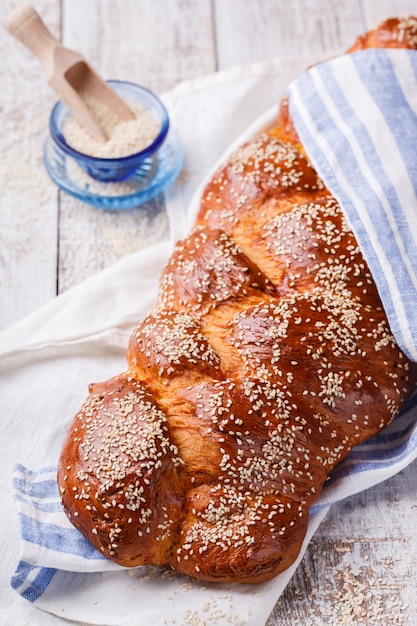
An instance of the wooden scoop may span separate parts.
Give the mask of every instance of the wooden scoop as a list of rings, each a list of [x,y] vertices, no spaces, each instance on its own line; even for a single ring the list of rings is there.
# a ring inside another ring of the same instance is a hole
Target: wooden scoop
[[[64,47],[51,34],[34,8],[24,5],[13,10],[6,20],[6,25],[11,34],[24,44],[39,60],[43,68],[48,85],[54,90],[60,99],[84,128],[96,139],[103,142],[107,140],[106,135],[83,99],[86,94],[92,96],[105,105],[122,120],[129,120],[134,118],[133,114],[125,103],[105,81],[94,71],[80,54]]]

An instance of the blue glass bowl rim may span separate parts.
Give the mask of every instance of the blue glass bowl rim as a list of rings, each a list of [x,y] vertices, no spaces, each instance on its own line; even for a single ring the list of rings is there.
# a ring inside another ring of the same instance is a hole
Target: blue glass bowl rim
[[[63,102],[59,101],[55,104],[50,115],[49,126],[51,136],[54,142],[67,154],[77,160],[82,160],[87,161],[93,164],[100,164],[108,166],[112,164],[116,165],[127,166],[132,162],[140,161],[154,154],[165,140],[170,126],[168,113],[164,105],[155,93],[147,88],[132,82],[112,79],[105,82],[113,86],[125,85],[141,92],[145,92],[158,106],[162,115],[160,116],[161,124],[161,128],[157,136],[152,143],[142,150],[133,154],[122,157],[113,158],[97,157],[80,152],[73,148],[66,142],[64,137],[58,128],[56,122],[56,118],[61,108],[66,108]]]
[[[100,196],[75,188],[71,181],[69,185],[61,177],[56,175],[54,168],[49,161],[47,157],[48,143],[53,141],[51,137],[47,138],[44,145],[44,161],[48,174],[58,187],[70,195],[91,206],[104,210],[115,212],[122,210],[126,210],[140,206],[149,201],[164,190],[167,186],[173,182],[179,173],[183,163],[184,154],[182,145],[177,134],[171,129],[166,142],[161,146],[160,151],[167,149],[173,149],[176,154],[175,163],[168,175],[161,181],[155,184],[155,180],[147,187],[133,193],[120,196]],[[61,150],[62,157],[70,157]],[[59,146],[56,143],[54,148],[60,150]],[[103,182],[102,185],[112,184]]]

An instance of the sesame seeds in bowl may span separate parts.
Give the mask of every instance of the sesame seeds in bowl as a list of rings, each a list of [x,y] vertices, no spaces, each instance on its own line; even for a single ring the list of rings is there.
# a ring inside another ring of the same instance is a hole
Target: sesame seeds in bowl
[[[114,90],[123,98],[136,117],[132,120],[120,122],[113,117],[106,107],[95,101],[86,101],[108,137],[108,141],[104,144],[93,139],[72,117],[63,103],[59,101],[53,108],[50,118],[50,134],[45,144],[44,155],[45,166],[52,180],[62,189],[71,195],[91,205],[108,210],[126,209],[138,206],[160,193],[176,178],[182,166],[182,150],[178,137],[170,126],[168,114],[161,100],[148,89],[132,83],[120,81],[108,81]]]
[[[98,102],[92,99],[86,102],[97,116],[100,123],[108,134],[108,142],[102,144],[89,136],[68,112],[68,110],[62,102],[58,102],[53,108],[50,118],[50,133],[53,140],[65,153],[71,157],[93,178],[100,181],[114,182],[124,180],[134,173],[146,159],[154,154],[165,140],[169,127],[169,119],[165,107],[156,95],[141,86],[121,81],[109,81],[109,83],[131,108],[135,116],[134,120],[116,122],[110,111]],[[134,135],[136,142],[130,138]]]

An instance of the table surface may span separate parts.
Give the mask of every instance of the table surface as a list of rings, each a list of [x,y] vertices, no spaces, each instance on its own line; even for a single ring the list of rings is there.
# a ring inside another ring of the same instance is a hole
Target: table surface
[[[51,30],[67,46],[81,51],[104,76],[139,82],[161,94],[181,81],[241,64],[283,56],[324,55],[345,49],[358,35],[386,17],[416,12],[416,0],[212,0],[44,0],[35,5]],[[0,110],[2,129],[0,148],[0,329],[11,325],[56,296],[119,259],[169,236],[163,197],[159,197],[140,208],[120,213],[103,212],[85,205],[58,190],[48,178],[42,163],[42,147],[54,96],[44,82],[38,63],[30,53],[3,30],[0,39]],[[417,502],[417,483],[414,479],[415,463],[386,482],[333,507],[311,543],[301,565],[271,615],[267,626],[355,624],[417,624],[417,598],[415,592],[414,564],[417,559],[417,539],[414,531]],[[2,0],[2,21],[17,2]]]

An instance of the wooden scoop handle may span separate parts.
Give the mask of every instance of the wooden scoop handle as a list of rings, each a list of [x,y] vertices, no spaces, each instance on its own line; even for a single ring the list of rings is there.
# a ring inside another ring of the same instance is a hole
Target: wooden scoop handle
[[[91,94],[106,105],[122,120],[132,120],[134,116],[124,101],[98,75],[89,65],[79,53],[62,46],[60,42],[52,36],[39,15],[33,7],[26,5],[21,5],[11,12],[6,21],[6,25],[11,34],[24,44],[40,61],[49,86],[54,90],[81,124],[99,141],[106,141],[106,137],[98,122],[84,100],[85,93]]]
[[[52,36],[39,15],[34,8],[28,5],[22,5],[13,10],[9,15],[6,21],[6,25],[10,33],[30,50],[40,61],[46,72],[50,69],[50,65],[54,50],[60,45],[59,41]]]
[[[106,142],[106,137],[98,122],[75,89],[65,77],[66,72],[77,64],[84,63],[81,55],[63,47],[57,39],[52,36],[41,18],[34,8],[28,5],[22,5],[13,10],[6,19],[6,26],[11,34],[28,48],[40,60],[46,78],[49,85],[89,133],[99,141]]]

